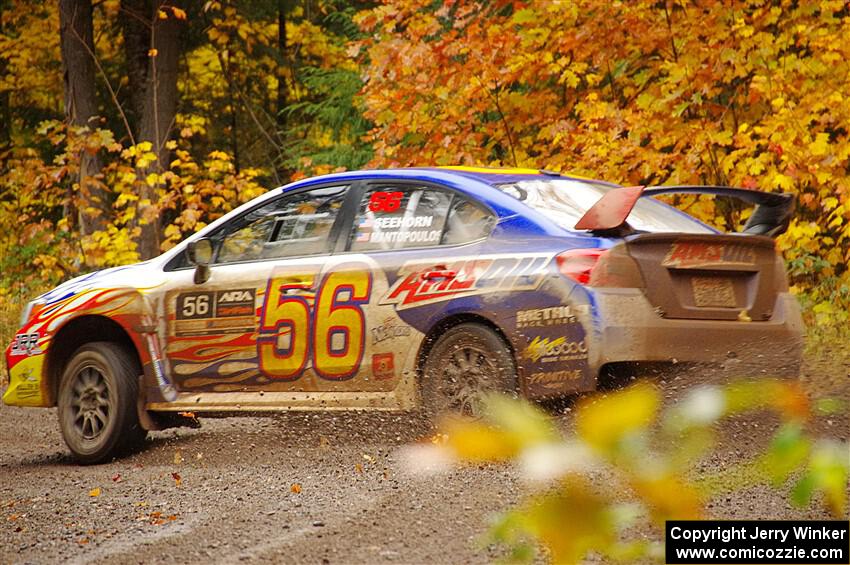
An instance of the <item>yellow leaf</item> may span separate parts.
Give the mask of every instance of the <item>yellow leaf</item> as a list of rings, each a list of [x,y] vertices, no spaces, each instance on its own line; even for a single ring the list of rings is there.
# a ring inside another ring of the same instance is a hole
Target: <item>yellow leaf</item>
[[[826,133],[818,133],[814,142],[809,145],[809,152],[813,155],[817,156],[821,156],[826,155],[829,149],[829,135]]]
[[[163,10],[157,10],[157,14],[158,18],[164,20],[168,18],[167,13]]]
[[[101,488],[100,487],[96,487],[96,488],[90,490],[89,492],[89,496],[92,497],[96,497],[100,496],[101,492]]]
[[[578,433],[590,446],[603,451],[613,450],[627,435],[644,430],[654,421],[660,402],[658,391],[649,384],[641,383],[621,391],[613,393],[602,399],[589,399],[581,402],[577,408],[576,423]]]
[[[293,483],[290,488],[291,492],[296,494],[301,493],[302,489],[300,483]]]
[[[701,518],[702,503],[695,489],[690,485],[671,475],[667,474],[652,478],[637,478],[633,480],[632,487],[642,500],[649,505],[652,518],[661,525],[667,520],[692,520]]]
[[[148,55],[150,57],[156,57],[158,54],[158,50],[154,48],[150,49],[149,48]]]
[[[460,459],[471,462],[502,461],[512,458],[519,452],[520,445],[506,433],[477,421],[456,419],[445,420],[442,428],[448,437],[447,444],[456,454]]]
[[[176,18],[180,20],[185,20],[187,16],[187,15],[185,11],[181,9],[176,7],[172,7],[172,12],[175,17]]]

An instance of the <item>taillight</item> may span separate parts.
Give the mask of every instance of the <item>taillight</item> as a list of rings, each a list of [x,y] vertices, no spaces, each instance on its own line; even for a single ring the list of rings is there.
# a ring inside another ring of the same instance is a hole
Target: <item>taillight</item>
[[[556,256],[556,260],[560,273],[582,284],[587,284],[590,279],[590,275],[593,268],[597,263],[601,256],[608,252],[608,249],[593,248],[591,249],[581,249],[565,251]]]

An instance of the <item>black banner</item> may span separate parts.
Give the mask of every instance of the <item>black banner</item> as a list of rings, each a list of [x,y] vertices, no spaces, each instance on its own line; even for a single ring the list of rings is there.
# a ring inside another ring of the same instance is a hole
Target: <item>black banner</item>
[[[801,564],[847,564],[850,560],[850,522],[837,520],[803,521],[784,521],[774,520],[752,521],[727,521],[696,520],[692,521],[667,521],[665,534],[666,550],[666,562],[670,564],[753,564],[776,563]]]

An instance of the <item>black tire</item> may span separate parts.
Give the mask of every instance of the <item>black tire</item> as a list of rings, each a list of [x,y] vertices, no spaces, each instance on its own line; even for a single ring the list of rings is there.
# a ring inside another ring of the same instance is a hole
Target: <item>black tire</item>
[[[517,395],[517,376],[516,366],[510,350],[501,337],[488,327],[478,323],[463,323],[449,329],[438,338],[430,350],[423,366],[420,388],[422,412],[432,418],[448,410],[474,416],[481,415],[481,399],[486,394],[495,392]]]
[[[83,464],[94,464],[102,462],[135,449],[142,443],[147,433],[140,424],[137,411],[138,377],[140,370],[136,361],[126,350],[116,344],[108,342],[93,342],[78,349],[65,367],[60,385],[58,399],[58,410],[60,427],[64,440],[76,459]]]

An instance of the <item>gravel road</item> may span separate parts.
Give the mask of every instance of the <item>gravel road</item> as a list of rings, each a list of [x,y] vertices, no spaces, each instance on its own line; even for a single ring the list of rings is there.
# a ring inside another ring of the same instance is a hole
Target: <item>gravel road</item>
[[[59,434],[55,411],[1,406],[0,421],[0,563],[182,563],[288,562],[292,563],[487,563],[499,556],[497,548],[483,546],[479,540],[492,513],[519,500],[526,488],[511,466],[470,467],[430,478],[411,477],[400,463],[399,447],[424,437],[429,432],[415,416],[386,414],[299,414],[202,420],[201,430],[176,429],[152,434],[141,453],[103,465],[82,468],[72,461]],[[793,510],[784,496],[759,487],[710,501],[709,510],[717,518],[762,518],[825,517],[820,510]],[[767,417],[733,421],[721,430],[721,447],[703,467],[717,469],[740,460],[764,445],[774,423]],[[846,441],[850,423],[845,415],[819,419],[814,425],[818,433]],[[807,387],[823,389],[819,380],[828,381],[833,392],[847,398],[846,367],[841,375],[811,373],[804,378]],[[674,402],[685,382],[680,378],[660,385],[669,399]],[[572,424],[568,404],[553,409],[561,426],[568,430]]]

